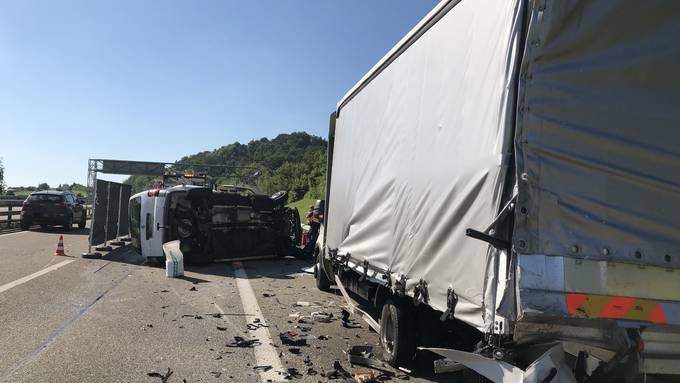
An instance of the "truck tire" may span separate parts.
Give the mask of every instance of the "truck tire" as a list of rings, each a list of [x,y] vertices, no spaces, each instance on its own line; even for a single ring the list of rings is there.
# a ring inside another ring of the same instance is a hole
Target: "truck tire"
[[[380,324],[380,339],[383,350],[383,359],[388,363],[394,367],[400,366],[412,360],[415,354],[416,348],[416,332],[412,310],[404,304],[397,304],[391,299],[386,301],[382,309]]]
[[[84,212],[83,210],[81,220],[79,221],[78,226],[80,229],[84,229],[86,225],[87,218],[85,210]]]
[[[322,263],[323,262],[321,253],[317,248],[315,252],[316,253],[314,269],[314,273],[316,281],[316,285],[319,290],[326,292],[330,291],[331,284],[332,284],[326,273],[323,268]]]

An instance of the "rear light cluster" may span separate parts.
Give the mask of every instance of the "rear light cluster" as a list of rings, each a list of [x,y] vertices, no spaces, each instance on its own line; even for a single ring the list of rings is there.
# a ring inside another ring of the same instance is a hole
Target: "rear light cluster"
[[[149,190],[147,194],[150,197],[157,197],[159,195],[160,191],[160,189],[152,189],[154,190]]]
[[[27,207],[31,205],[31,202],[28,200],[24,200],[22,204],[22,207]]]

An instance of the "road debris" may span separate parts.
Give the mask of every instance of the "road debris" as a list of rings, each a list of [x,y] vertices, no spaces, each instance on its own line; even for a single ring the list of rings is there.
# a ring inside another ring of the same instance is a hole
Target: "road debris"
[[[296,354],[297,355],[301,353],[301,352],[300,348],[292,347],[288,349],[292,354]]]
[[[329,313],[321,311],[316,311],[311,313],[311,317],[314,321],[318,322],[327,323],[331,322],[334,318],[332,313]]]
[[[382,371],[390,376],[395,376],[396,374],[395,370],[387,364],[381,361],[372,358],[374,354],[373,354],[371,346],[352,346],[347,352],[347,360],[353,365],[360,365]]]
[[[218,372],[212,371],[211,374],[216,378],[221,378],[219,377],[223,374],[220,372]]]
[[[260,328],[263,328],[270,327],[262,322],[260,318],[254,318],[253,322],[246,325],[247,329],[252,331],[256,330]]]
[[[239,336],[235,336],[234,341],[226,344],[227,347],[232,347],[251,348],[255,346],[256,345],[261,345],[261,343],[259,339],[253,339],[247,340]]]
[[[193,286],[188,290],[191,291],[197,291],[196,287],[194,286]]]
[[[254,366],[253,369],[255,371],[260,371],[264,372],[268,371],[272,369],[272,366],[270,365],[257,365],[259,366]]]
[[[227,329],[226,327],[216,326],[217,330],[222,331],[226,331]]]
[[[343,309],[341,312],[341,319],[343,327],[350,328],[361,328],[362,326],[357,322],[349,318],[351,314],[347,310]]]
[[[379,375],[374,371],[370,370],[358,370],[360,371],[355,371],[353,377],[356,383],[371,383],[379,381],[377,379]]]
[[[302,379],[303,375],[295,368],[288,368],[287,371],[286,376],[285,374],[284,379],[289,379],[287,380],[294,379]]]
[[[147,373],[147,376],[151,377],[155,377],[160,378],[162,383],[167,383],[171,375],[172,377],[173,372],[169,367],[165,375],[163,375],[157,372],[153,372]]]
[[[310,302],[304,301],[300,301],[296,302],[295,306],[300,307],[309,307],[311,305]]]
[[[352,375],[347,371],[343,368],[339,361],[335,360],[333,366],[333,370],[325,373],[320,374],[329,379],[351,379]]]
[[[274,297],[277,295],[273,293],[263,293],[263,295],[262,293],[263,297]]]
[[[307,338],[301,337],[299,333],[292,331],[288,331],[279,334],[280,339],[283,345],[294,346],[302,346],[307,345]]]

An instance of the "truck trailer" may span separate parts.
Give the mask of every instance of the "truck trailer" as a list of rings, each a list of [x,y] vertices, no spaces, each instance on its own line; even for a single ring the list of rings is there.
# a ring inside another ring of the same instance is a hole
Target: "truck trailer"
[[[332,283],[351,293],[378,328],[386,360],[396,366],[410,361],[419,348],[447,358],[437,364],[441,369],[467,368],[469,374],[500,382],[630,382],[645,378],[678,379],[680,365],[680,1],[483,0],[443,0],[385,56],[339,101],[330,121],[324,225],[316,249],[317,287],[327,290]]]

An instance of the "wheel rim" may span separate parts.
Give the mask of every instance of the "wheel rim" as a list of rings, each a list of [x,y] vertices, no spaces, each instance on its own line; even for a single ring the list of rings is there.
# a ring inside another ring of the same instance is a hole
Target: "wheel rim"
[[[391,315],[387,315],[384,321],[381,325],[382,334],[381,339],[382,344],[385,351],[392,355],[394,351],[394,332],[392,320]]]

